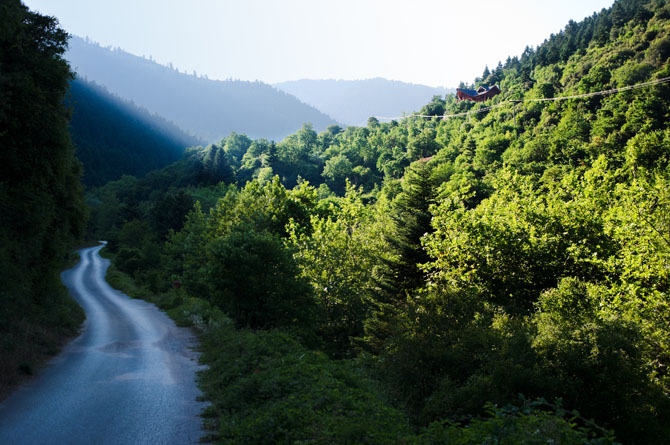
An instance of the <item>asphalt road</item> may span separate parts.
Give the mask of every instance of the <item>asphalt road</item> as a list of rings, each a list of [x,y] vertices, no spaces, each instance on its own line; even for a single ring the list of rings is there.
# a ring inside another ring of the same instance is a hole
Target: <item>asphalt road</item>
[[[102,246],[80,250],[81,260],[78,265],[62,274],[62,280],[85,310],[87,318],[82,334],[65,348],[38,377],[19,389],[0,405],[0,444],[180,444],[197,443],[201,434],[199,413],[203,405],[195,400],[199,393],[194,381],[198,366],[195,354],[191,349],[196,340],[189,331],[178,327],[154,306],[141,300],[134,300],[111,288],[104,279],[109,262],[98,255]]]

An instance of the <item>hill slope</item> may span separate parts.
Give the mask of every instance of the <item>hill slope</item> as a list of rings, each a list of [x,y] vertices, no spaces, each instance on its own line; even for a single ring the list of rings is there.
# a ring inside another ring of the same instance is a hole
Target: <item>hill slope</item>
[[[319,130],[335,123],[332,118],[301,102],[296,98],[261,82],[229,81],[216,81],[183,73],[118,49],[105,48],[73,36],[70,41],[66,57],[78,75],[101,84],[112,92],[124,98],[132,99],[135,103],[174,122],[183,129],[207,141],[216,141],[233,131],[242,132],[254,137],[280,139],[300,128],[303,123],[310,122]]]
[[[454,89],[413,84],[379,78],[361,80],[310,80],[306,79],[276,83],[276,87],[297,97],[304,102],[313,106],[343,123],[349,125],[365,125],[366,120],[371,116],[398,116],[418,110],[435,95],[444,97],[447,93],[455,93]]]
[[[294,304],[296,311],[269,310],[268,306],[286,300],[276,297],[277,273],[270,280],[263,275],[270,265],[286,272],[281,283],[293,283],[296,260],[300,277],[308,280],[322,315],[314,317],[320,349],[337,358],[354,356],[362,349],[372,364],[374,377],[384,384],[390,400],[398,401],[416,427],[430,427],[417,443],[483,443],[492,435],[468,441],[442,430],[455,421],[482,416],[487,401],[499,406],[534,406],[570,416],[570,424],[592,426],[588,419],[613,430],[622,444],[666,443],[670,430],[670,2],[668,0],[618,0],[608,9],[579,22],[507,61],[475,82],[500,84],[502,93],[486,103],[458,102],[453,96],[434,100],[420,111],[435,118],[411,117],[382,124],[371,119],[366,127],[333,128],[316,135],[308,127],[276,144],[240,137],[220,144],[193,150],[192,166],[199,166],[204,179],[256,180],[239,189],[236,186],[192,187],[181,192],[205,204],[185,218],[187,198],[174,193],[153,205],[153,211],[126,223],[119,233],[125,235],[168,219],[174,231],[167,245],[152,240],[148,228],[143,242],[162,247],[173,263],[150,266],[153,252],[160,247],[142,249],[118,236],[119,264],[148,288],[158,281],[167,290],[172,279],[179,276],[185,293],[208,300],[249,327],[247,313],[255,317],[282,315],[291,321],[292,334],[305,306]],[[137,209],[152,209],[153,178],[169,187],[176,182],[168,174],[179,174],[175,165],[134,184],[117,182],[108,186],[109,198],[92,212],[103,215],[119,204],[114,196],[132,196]],[[234,410],[217,412],[220,438],[258,430],[259,409],[238,409],[238,413],[254,413],[230,429]],[[587,443],[568,439],[526,422],[532,436],[514,442]],[[266,430],[293,434],[296,441],[302,429],[292,427],[305,416],[292,415],[276,423],[276,415]],[[208,395],[215,400],[239,394],[220,391],[230,380],[217,380]],[[514,424],[496,417],[498,434],[515,429]],[[292,190],[297,174],[309,181]],[[362,186],[367,195],[351,189],[345,181]],[[263,398],[262,407],[281,406]],[[232,363],[212,354],[211,362]],[[469,113],[444,120],[442,114]],[[329,188],[346,197],[329,196]]]
[[[68,104],[74,109],[70,129],[77,156],[84,165],[83,183],[87,185],[98,186],[119,178],[123,174],[142,176],[149,171],[161,168],[179,159],[187,147],[201,142],[194,137],[187,135],[173,124],[110,93],[102,86],[80,79],[76,79],[71,82]]]

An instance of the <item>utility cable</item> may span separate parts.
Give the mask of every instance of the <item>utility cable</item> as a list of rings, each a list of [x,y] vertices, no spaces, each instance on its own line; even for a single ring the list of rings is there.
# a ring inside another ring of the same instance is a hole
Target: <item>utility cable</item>
[[[464,116],[486,112],[492,109],[501,107],[509,103],[535,102],[552,101],[557,101],[590,97],[609,95],[640,88],[670,82],[670,77],[667,77],[642,83],[628,86],[595,92],[567,96],[563,96],[548,98],[537,98],[514,100],[508,99],[497,104],[465,112],[452,114],[436,115],[429,115],[413,114],[400,117],[376,117],[377,119],[386,120],[397,120],[415,117],[424,118],[441,118],[444,120],[451,118]]]

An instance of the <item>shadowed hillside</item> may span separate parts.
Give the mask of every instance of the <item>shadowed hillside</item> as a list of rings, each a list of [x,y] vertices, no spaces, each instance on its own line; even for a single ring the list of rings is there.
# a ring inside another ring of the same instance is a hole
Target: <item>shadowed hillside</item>
[[[74,111],[70,126],[72,138],[75,144],[77,157],[81,160],[84,166],[83,182],[87,185],[100,186],[123,175],[142,176],[149,171],[161,168],[179,159],[184,152],[185,148],[200,142],[197,138],[186,134],[170,122],[114,95],[99,85],[80,79],[74,79],[70,85],[70,93],[67,102]]]

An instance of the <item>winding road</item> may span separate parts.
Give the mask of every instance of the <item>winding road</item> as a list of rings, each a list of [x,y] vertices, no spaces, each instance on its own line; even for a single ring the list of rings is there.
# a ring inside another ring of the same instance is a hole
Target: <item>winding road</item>
[[[64,349],[37,378],[20,388],[0,405],[0,444],[182,444],[197,443],[201,435],[200,412],[202,404],[195,399],[200,394],[195,384],[195,374],[198,369],[196,354],[191,349],[196,340],[187,329],[176,327],[173,321],[151,304],[130,298],[110,287],[104,279],[109,262],[98,255],[102,246],[80,250],[81,260],[73,269],[63,272],[62,280],[86,312],[87,319],[81,335],[67,345]]]

